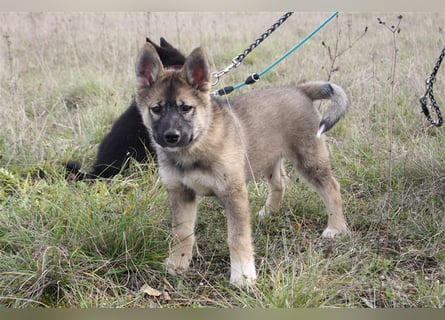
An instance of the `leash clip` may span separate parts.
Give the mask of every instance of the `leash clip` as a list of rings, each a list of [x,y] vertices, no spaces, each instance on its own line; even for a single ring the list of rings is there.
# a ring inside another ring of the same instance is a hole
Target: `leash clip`
[[[233,60],[232,58],[232,63],[224,69],[220,71],[213,72],[211,76],[215,77],[215,82],[211,84],[214,86],[219,83],[220,78],[227,73],[232,69],[237,67],[239,66],[241,62],[236,59],[238,58],[234,58]]]
[[[232,59],[232,64],[231,66],[236,68],[237,67],[240,65],[241,61],[238,60],[238,57],[236,57]]]
[[[224,72],[222,71],[215,71],[217,72],[213,72],[212,75],[215,79],[215,80],[212,84],[212,86],[214,86],[218,84],[220,79],[220,77],[224,75]]]

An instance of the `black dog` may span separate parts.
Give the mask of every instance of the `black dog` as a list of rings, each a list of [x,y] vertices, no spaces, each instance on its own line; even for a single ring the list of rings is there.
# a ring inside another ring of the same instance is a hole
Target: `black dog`
[[[65,164],[69,180],[77,180],[103,178],[109,178],[119,173],[125,167],[130,157],[139,162],[147,161],[150,158],[155,158],[155,152],[150,138],[146,128],[143,123],[138,108],[134,99],[129,107],[114,123],[110,131],[105,137],[99,146],[96,160],[92,167],[92,171],[88,172],[81,172],[81,163],[74,161],[70,161]],[[183,54],[171,45],[161,36],[159,47],[148,38],[145,40],[154,46],[159,56],[164,67],[179,68],[184,64],[185,58]]]

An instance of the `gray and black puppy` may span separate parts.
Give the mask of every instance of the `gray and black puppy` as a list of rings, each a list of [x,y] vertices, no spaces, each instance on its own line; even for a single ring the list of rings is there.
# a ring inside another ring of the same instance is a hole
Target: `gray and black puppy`
[[[332,174],[329,156],[325,143],[323,133],[334,125],[348,110],[348,99],[342,88],[330,82],[317,81],[291,86],[258,90],[227,99],[210,96],[211,83],[208,60],[202,48],[197,48],[187,57],[183,67],[178,70],[164,68],[155,48],[148,43],[141,50],[136,63],[137,86],[136,101],[155,148],[160,176],[167,188],[171,208],[174,245],[166,262],[167,269],[174,274],[186,271],[191,261],[194,242],[194,229],[199,199],[203,196],[214,195],[223,203],[227,217],[228,237],[231,265],[230,283],[241,286],[252,284],[256,278],[247,189],[247,181],[260,174],[268,179],[270,190],[262,215],[278,211],[287,178],[283,166],[284,159],[288,159],[319,194],[327,208],[328,224],[322,235],[329,238],[347,231],[339,185]],[[331,103],[322,118],[313,105],[313,100],[330,99]]]

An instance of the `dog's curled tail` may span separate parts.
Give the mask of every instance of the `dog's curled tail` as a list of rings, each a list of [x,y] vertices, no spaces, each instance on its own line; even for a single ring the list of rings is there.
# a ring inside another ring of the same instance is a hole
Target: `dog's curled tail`
[[[313,100],[330,99],[331,103],[323,114],[319,126],[317,133],[317,137],[320,138],[322,134],[329,130],[345,115],[349,106],[349,101],[343,89],[339,86],[333,83],[324,81],[312,81],[299,85],[299,87],[307,96]]]

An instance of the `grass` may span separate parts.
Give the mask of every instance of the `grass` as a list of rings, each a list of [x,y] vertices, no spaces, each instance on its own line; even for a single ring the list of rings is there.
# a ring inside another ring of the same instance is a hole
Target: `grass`
[[[282,13],[231,14],[155,13],[60,14],[40,13],[0,13],[0,127],[0,305],[7,307],[419,307],[445,307],[445,140],[443,128],[431,128],[420,113],[419,97],[425,92],[424,80],[430,73],[443,45],[443,13],[404,14],[396,38],[379,24],[378,17],[389,26],[398,22],[398,14],[342,14],[253,87],[246,87],[234,94],[273,85],[328,78],[345,89],[351,101],[349,113],[327,136],[334,172],[341,185],[351,236],[328,241],[319,237],[327,220],[321,200],[293,171],[288,171],[291,179],[279,214],[253,222],[258,278],[256,288],[241,291],[228,283],[229,267],[224,211],[216,199],[202,201],[196,230],[197,248],[190,272],[180,277],[169,276],[162,265],[170,244],[170,219],[165,190],[153,164],[132,164],[129,170],[106,182],[100,181],[92,185],[66,182],[62,163],[70,158],[82,161],[87,167],[93,163],[98,145],[114,120],[126,109],[134,92],[134,60],[147,35],[156,41],[161,35],[187,53],[200,44],[207,49],[214,70],[221,70]],[[319,24],[328,15],[296,13],[250,55],[247,61],[221,79],[220,87],[240,82],[253,72],[260,71]],[[260,180],[257,186],[248,185],[252,211],[258,211],[265,202],[267,188]],[[442,106],[445,74],[439,70],[435,87],[436,98]]]

